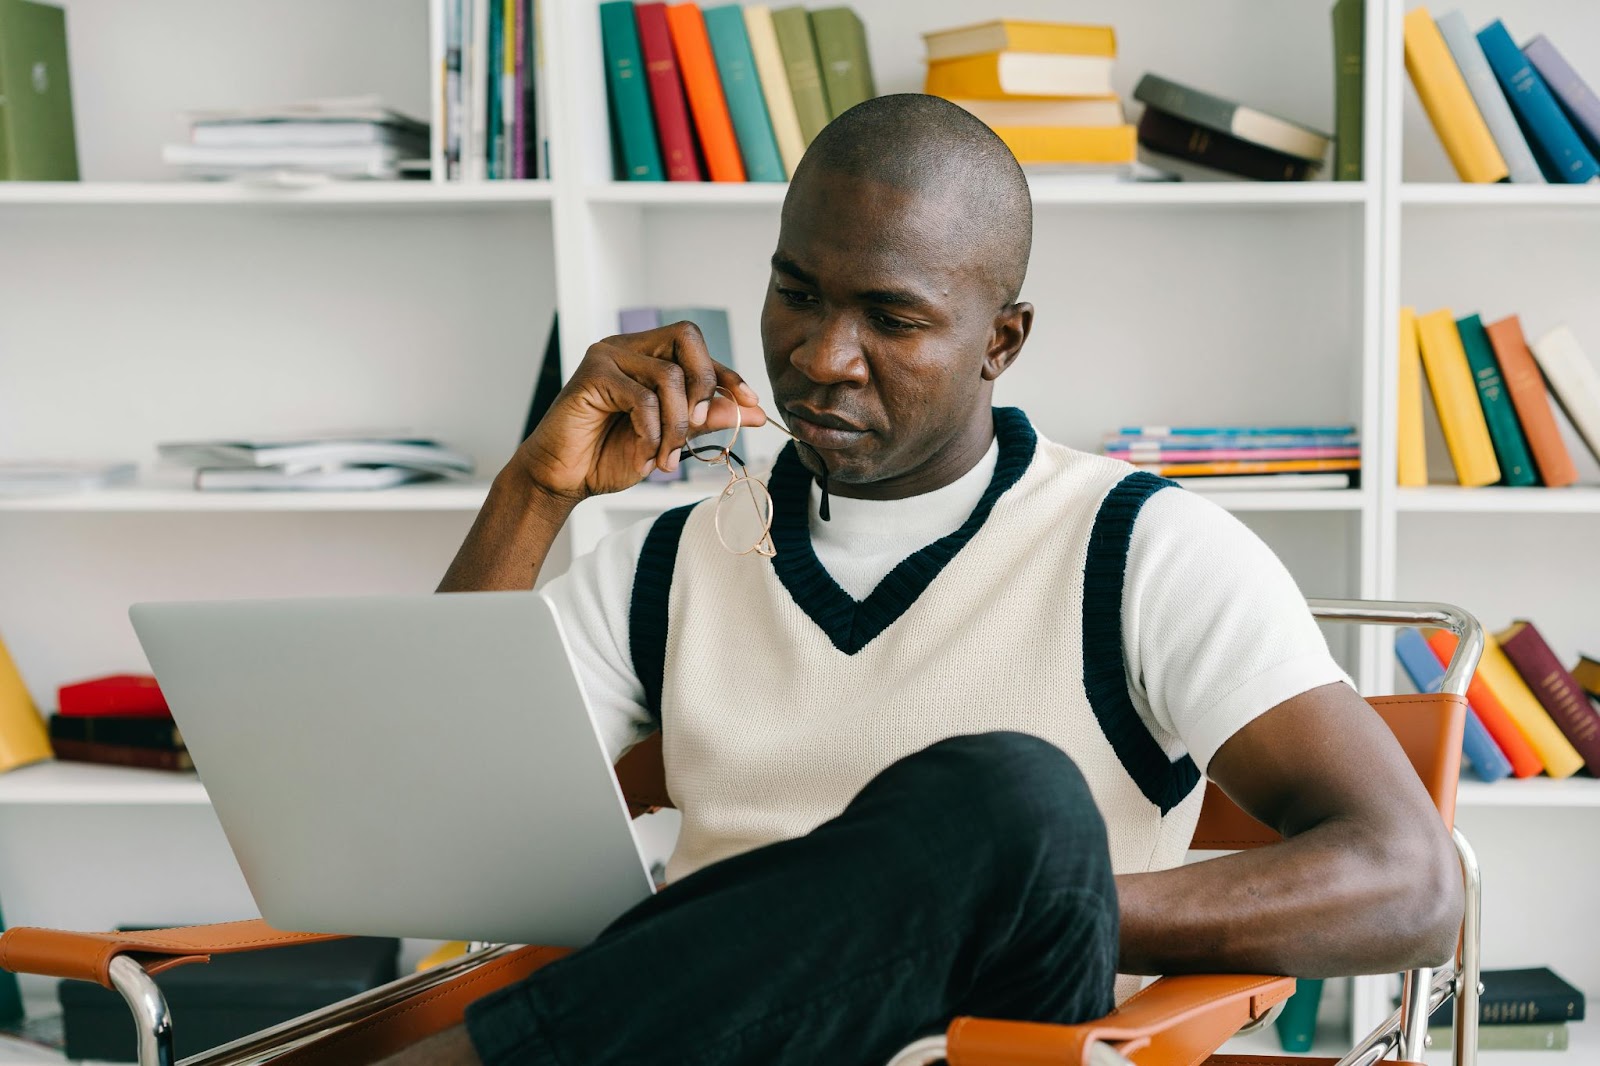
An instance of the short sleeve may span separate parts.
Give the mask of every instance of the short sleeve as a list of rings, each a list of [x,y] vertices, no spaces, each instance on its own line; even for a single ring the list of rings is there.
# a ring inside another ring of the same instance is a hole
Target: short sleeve
[[[1194,492],[1169,487],[1153,494],[1145,503],[1134,525],[1124,585],[1122,626],[1129,691],[1136,709],[1171,757],[1186,750],[1203,772],[1224,742],[1247,723],[1278,704],[1318,686],[1351,681],[1332,656],[1296,582],[1270,548],[1234,515]]]
[[[653,517],[608,535],[591,552],[577,558],[566,572],[548,581],[540,590],[559,618],[575,662],[576,671],[606,749],[613,762],[656,727],[644,704],[644,689],[634,669],[629,645],[628,622],[634,576],[642,545],[654,521]]]

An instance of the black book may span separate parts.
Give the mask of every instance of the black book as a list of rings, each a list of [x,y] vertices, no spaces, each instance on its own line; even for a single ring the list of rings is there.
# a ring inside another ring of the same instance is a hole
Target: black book
[[[1264,181],[1303,181],[1313,168],[1313,164],[1303,159],[1257,145],[1232,135],[1208,128],[1147,105],[1137,125],[1137,138],[1140,144],[1151,150],[1239,176]]]
[[[1481,978],[1484,990],[1480,998],[1479,1020],[1481,1025],[1492,1025],[1581,1021],[1584,1017],[1585,998],[1582,992],[1546,967],[1482,971]],[[1429,1020],[1430,1026],[1449,1026],[1453,1020],[1454,1001],[1450,1000],[1434,1011]]]
[[[64,716],[58,714],[49,716],[48,729],[51,742],[64,740],[181,752],[185,746],[179,729],[170,718],[145,718],[122,716]]]
[[[542,361],[535,382],[529,409],[519,444],[528,438],[550,407],[562,387],[562,379],[559,334],[559,316],[557,312],[553,317]]]

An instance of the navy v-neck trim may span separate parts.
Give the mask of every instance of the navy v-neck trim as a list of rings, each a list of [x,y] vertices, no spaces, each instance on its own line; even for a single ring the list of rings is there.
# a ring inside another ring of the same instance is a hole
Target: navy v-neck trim
[[[958,529],[911,554],[895,566],[862,602],[854,599],[829,574],[817,558],[810,536],[809,499],[812,476],[800,462],[793,443],[786,445],[775,462],[769,484],[774,510],[771,533],[776,553],[773,559],[774,570],[794,601],[843,653],[851,656],[866,646],[914,604],[937,576],[982,527],[1000,496],[1019,480],[1033,459],[1038,438],[1021,409],[997,408],[992,411],[999,453],[991,480],[973,511]]]

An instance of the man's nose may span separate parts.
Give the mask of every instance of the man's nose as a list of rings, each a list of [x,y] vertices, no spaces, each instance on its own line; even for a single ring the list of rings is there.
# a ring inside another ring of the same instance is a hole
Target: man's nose
[[[830,314],[823,318],[817,326],[791,354],[790,363],[814,383],[828,385],[849,383],[862,384],[867,380],[867,366],[859,344],[858,327],[847,314]]]

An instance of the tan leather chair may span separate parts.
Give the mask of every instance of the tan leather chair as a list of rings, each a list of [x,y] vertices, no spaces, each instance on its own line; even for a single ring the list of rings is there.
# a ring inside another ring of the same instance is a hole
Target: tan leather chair
[[[1267,975],[1187,975],[1161,978],[1098,1021],[1062,1026],[963,1017],[953,1020],[944,1035],[917,1041],[894,1056],[889,1066],[924,1066],[946,1060],[950,1066],[1199,1066],[1277,1066],[1283,1064],[1330,1066],[1335,1059],[1213,1054],[1228,1038],[1268,1024],[1294,989],[1293,978]],[[1446,605],[1312,600],[1312,611],[1324,620],[1447,628],[1461,637],[1440,694],[1372,698],[1368,701],[1396,734],[1453,834],[1462,864],[1467,904],[1456,968],[1405,974],[1401,1008],[1338,1063],[1342,1066],[1367,1066],[1393,1052],[1407,1062],[1420,1061],[1429,1012],[1455,994],[1455,1063],[1470,1066],[1477,1059],[1479,878],[1475,858],[1453,823],[1468,683],[1482,649],[1482,633],[1470,615]],[[281,1066],[359,1066],[460,1021],[468,1003],[566,954],[559,948],[499,946],[487,948],[187,1060],[181,1066],[243,1066],[270,1062]],[[150,974],[217,954],[331,939],[328,935],[277,932],[258,920],[137,933],[77,933],[21,927],[0,935],[0,969],[96,982],[121,992],[136,1016],[141,1066],[173,1066],[170,1015]],[[1251,819],[1209,782],[1193,848],[1228,851],[1276,843],[1277,834]],[[616,768],[634,814],[669,806],[658,737],[634,747]]]

